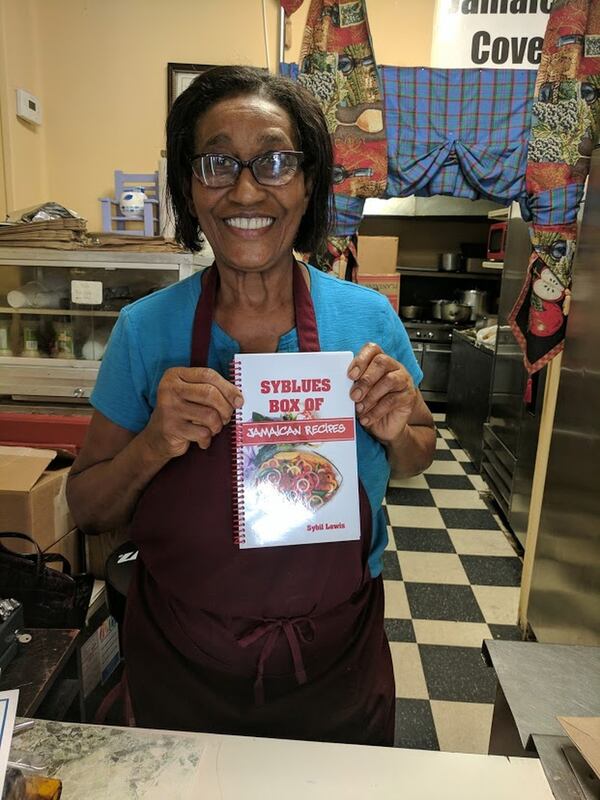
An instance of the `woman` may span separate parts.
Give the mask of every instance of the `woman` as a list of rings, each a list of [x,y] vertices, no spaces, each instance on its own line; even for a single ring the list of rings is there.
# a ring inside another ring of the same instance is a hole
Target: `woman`
[[[140,553],[128,599],[124,635],[127,680],[137,723],[144,726],[278,737],[392,745],[394,729],[394,684],[389,649],[383,629],[383,590],[380,559],[387,540],[381,503],[391,467],[400,475],[412,475],[430,464],[435,443],[432,418],[415,386],[421,376],[403,327],[384,297],[294,261],[292,249],[313,252],[325,238],[332,158],[324,116],[313,98],[292,82],[249,68],[219,67],[204,73],[176,100],[167,123],[168,180],[179,241],[194,251],[201,230],[215,250],[215,265],[202,273],[134,303],[123,311],[112,334],[92,398],[95,411],[85,445],[72,470],[67,491],[77,525],[91,533],[129,524]],[[354,350],[349,372],[359,423],[357,430],[361,499],[361,540],[357,541],[239,551],[232,537],[230,436],[227,427],[243,398],[226,378],[233,353],[314,350]]]

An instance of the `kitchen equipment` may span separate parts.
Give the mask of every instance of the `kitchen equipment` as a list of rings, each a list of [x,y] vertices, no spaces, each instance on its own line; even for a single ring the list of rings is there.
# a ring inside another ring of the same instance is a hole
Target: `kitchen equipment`
[[[487,261],[494,261],[503,262],[505,258],[506,243],[508,228],[508,221],[495,222],[490,226],[488,234],[487,257]]]
[[[400,310],[401,318],[409,320],[417,320],[422,318],[425,310],[423,306],[417,305],[410,305],[406,306],[401,306]]]
[[[478,289],[470,289],[457,292],[457,298],[459,303],[467,305],[471,307],[470,320],[474,322],[480,317],[485,315],[488,310],[487,302],[488,296],[486,291]]]
[[[439,321],[407,321],[405,325],[417,361],[423,372],[424,376],[419,388],[426,401],[445,401],[450,372],[451,350],[452,335],[456,325]]]
[[[480,273],[485,272],[484,263],[484,259],[475,257],[466,257],[465,260],[465,271],[468,273]]]
[[[455,272],[461,271],[463,264],[463,258],[461,253],[457,252],[449,252],[447,253],[442,253],[439,258],[438,268],[440,271]]]
[[[598,412],[600,392],[600,322],[597,311],[597,299],[600,294],[600,273],[598,269],[598,251],[600,211],[600,148],[592,152],[586,199],[582,215],[574,266],[573,293],[552,432],[542,424],[538,445],[549,447],[545,488],[541,505],[527,615],[533,631],[539,641],[573,645],[600,645],[600,604],[600,538],[597,533],[600,514],[600,494],[598,490],[598,475],[600,468],[600,448]],[[536,393],[540,404],[545,392],[539,384]],[[549,372],[548,379],[551,388],[557,376]],[[526,269],[528,254],[520,263]],[[536,450],[534,446],[531,463],[533,467]],[[554,395],[550,389],[545,402]],[[532,419],[528,408],[524,416]]]
[[[441,303],[441,314],[442,321],[449,322],[464,322],[470,319],[472,310],[471,306],[453,301],[446,301]]]
[[[434,320],[441,320],[442,316],[441,305],[445,302],[449,302],[445,299],[436,299],[431,301],[431,315]]]

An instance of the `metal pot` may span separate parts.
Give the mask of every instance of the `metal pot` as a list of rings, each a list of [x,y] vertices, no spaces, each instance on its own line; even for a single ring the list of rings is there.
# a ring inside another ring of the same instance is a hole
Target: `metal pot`
[[[410,305],[406,306],[401,306],[400,310],[401,318],[409,320],[417,320],[422,318],[424,311],[424,307],[416,305]]]
[[[471,311],[471,306],[452,301],[446,301],[441,303],[441,320],[448,322],[463,322],[470,319]]]
[[[442,314],[441,305],[445,302],[449,302],[444,299],[437,299],[431,301],[431,315],[433,319],[440,320],[442,319]]]
[[[480,317],[485,315],[488,311],[487,300],[488,295],[486,291],[477,289],[470,289],[457,292],[457,298],[459,303],[467,305],[471,307],[470,321],[475,321]]]
[[[438,269],[442,271],[454,272],[462,270],[463,258],[460,252],[450,252],[448,253],[442,253],[439,260]]]

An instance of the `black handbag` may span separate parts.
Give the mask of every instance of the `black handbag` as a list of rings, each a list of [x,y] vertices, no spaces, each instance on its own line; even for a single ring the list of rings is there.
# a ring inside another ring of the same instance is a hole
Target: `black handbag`
[[[25,623],[26,628],[80,628],[84,626],[94,582],[94,576],[87,573],[72,575],[70,562],[60,553],[43,553],[33,538],[25,534],[13,532],[0,532],[0,539],[5,538],[20,539],[33,544],[37,552],[32,554],[17,554],[0,543],[0,597],[13,598],[23,603]],[[51,568],[47,564],[59,562],[63,568],[62,572]]]

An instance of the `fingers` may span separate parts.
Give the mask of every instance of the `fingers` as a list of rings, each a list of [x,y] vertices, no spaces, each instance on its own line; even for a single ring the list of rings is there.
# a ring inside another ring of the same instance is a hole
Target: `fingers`
[[[180,427],[180,438],[190,442],[196,442],[201,449],[208,449],[211,443],[214,434],[206,427],[189,422],[182,421]]]
[[[350,396],[355,401],[357,414],[362,425],[370,427],[394,412],[399,412],[403,416],[409,416],[415,403],[416,391],[411,377],[403,365],[384,353],[378,345],[371,343],[364,346],[349,366],[348,377],[354,377],[354,384]]]
[[[409,417],[414,404],[414,393],[408,386],[404,391],[388,393],[372,406],[368,412],[363,412],[359,417],[360,423],[365,427],[371,427],[390,415],[395,412],[400,412],[403,417]]]
[[[354,367],[350,364],[349,375],[357,374],[350,396],[357,404],[357,411],[360,403],[364,404],[367,396],[380,381],[385,378],[387,382],[380,388],[383,392],[397,390],[402,387],[395,384],[396,378],[390,379],[388,376],[398,370],[404,369],[399,363],[384,353],[378,345],[368,344],[360,352],[354,360]]]
[[[175,388],[177,398],[183,403],[190,406],[196,405],[205,408],[212,408],[218,415],[223,425],[229,422],[235,410],[234,406],[228,401],[220,390],[216,386],[209,384],[200,384],[183,381],[179,381],[174,388]]]
[[[230,421],[236,408],[243,404],[243,398],[238,389],[213,370],[205,368],[191,368],[175,367],[166,371],[161,380],[158,388],[156,405],[149,424],[150,438],[155,449],[172,457],[186,451],[189,442],[196,442],[203,450],[209,447],[213,437],[219,434]]]
[[[400,368],[389,372],[384,372],[381,378],[362,395],[362,399],[356,403],[356,409],[358,414],[362,416],[369,414],[379,402],[388,395],[399,395],[412,405],[412,396],[414,389],[413,383],[410,376],[404,368]],[[376,381],[376,376],[374,373],[374,378]]]
[[[183,421],[188,422],[195,426],[202,426],[210,432],[211,436],[216,436],[230,420],[223,421],[221,414],[215,408],[198,404],[193,402],[184,401],[180,404],[178,417]]]
[[[352,380],[356,381],[360,378],[375,356],[375,355],[384,353],[379,345],[372,343],[367,343],[352,361],[349,366],[348,371],[348,375]]]
[[[175,368],[173,371],[177,380],[177,388],[182,399],[213,407],[220,413],[224,425],[229,421],[234,410],[243,406],[243,398],[239,389],[232,383],[228,381],[214,370],[207,368]]]

